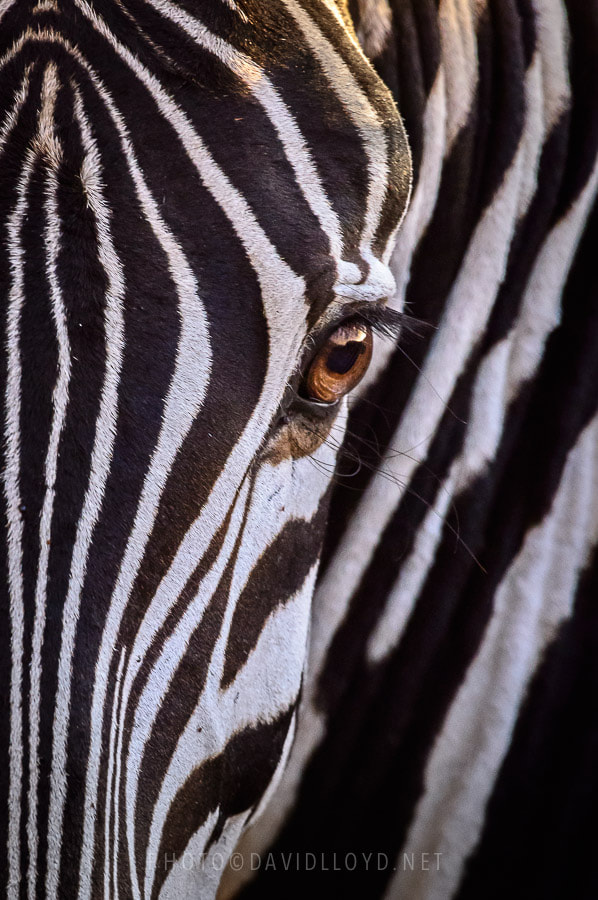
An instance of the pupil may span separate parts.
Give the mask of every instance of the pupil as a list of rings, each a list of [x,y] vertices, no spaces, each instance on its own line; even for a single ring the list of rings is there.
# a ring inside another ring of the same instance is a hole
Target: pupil
[[[342,375],[347,373],[354,365],[363,349],[363,343],[355,341],[350,341],[343,345],[333,348],[328,355],[327,360],[327,368],[336,374]]]

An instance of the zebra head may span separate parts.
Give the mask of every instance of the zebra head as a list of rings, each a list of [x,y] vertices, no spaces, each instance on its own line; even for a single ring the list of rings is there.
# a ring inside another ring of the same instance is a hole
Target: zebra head
[[[220,874],[208,866],[182,866],[183,854],[229,853],[288,751],[304,661],[310,603],[325,520],[326,501],[348,392],[368,365],[372,327],[393,287],[388,258],[409,191],[410,163],[405,135],[390,96],[361,54],[344,12],[330,0],[213,0],[200,4],[159,0],[4,0],[0,4],[1,283],[4,308],[1,585],[6,626],[1,633],[2,684],[7,701],[2,738],[0,850],[6,862],[3,889],[8,897],[169,897],[193,887],[202,898],[213,894]]]

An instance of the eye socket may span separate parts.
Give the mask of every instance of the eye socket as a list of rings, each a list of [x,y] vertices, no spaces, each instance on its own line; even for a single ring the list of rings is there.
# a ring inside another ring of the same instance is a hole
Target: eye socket
[[[368,323],[358,319],[341,324],[331,333],[323,346],[312,360],[303,378],[301,393],[307,399],[324,404],[334,404],[355,387],[365,375],[372,357],[373,343],[372,329]]]

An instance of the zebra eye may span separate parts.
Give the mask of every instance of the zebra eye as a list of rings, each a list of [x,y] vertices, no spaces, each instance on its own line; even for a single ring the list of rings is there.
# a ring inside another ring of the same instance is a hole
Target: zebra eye
[[[338,401],[359,383],[367,371],[372,355],[373,343],[372,330],[368,323],[361,320],[351,320],[340,325],[327,339],[325,343],[312,360],[303,378],[301,392],[305,398],[323,404],[332,405]]]

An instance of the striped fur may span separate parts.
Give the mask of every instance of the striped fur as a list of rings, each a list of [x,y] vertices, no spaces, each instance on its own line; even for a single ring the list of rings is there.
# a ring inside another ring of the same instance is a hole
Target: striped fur
[[[13,899],[213,897],[220,873],[210,866],[184,866],[185,854],[229,853],[289,752],[304,662],[311,600],[336,452],[327,434],[343,427],[345,412],[298,409],[292,399],[300,364],[322,332],[350,310],[380,301],[395,289],[388,262],[410,186],[410,156],[392,98],[363,56],[337,7],[323,0],[256,2],[167,3],[163,0],[0,0],[0,279],[3,301],[2,429],[1,672],[3,691],[0,841],[3,896]]]
[[[316,887],[338,895],[430,900],[485,897],[592,898],[598,889],[595,868],[588,862],[595,837],[597,719],[595,709],[597,626],[595,608],[598,530],[598,316],[595,256],[598,215],[598,100],[595,89],[598,5],[592,0],[489,0],[392,2],[392,30],[375,63],[399,102],[414,153],[414,196],[392,260],[398,290],[394,303],[435,327],[379,360],[361,400],[351,411],[343,472],[353,471],[356,449],[364,463],[348,489],[334,488],[327,547],[315,598],[307,676],[295,743],[286,773],[266,812],[242,845],[246,852],[270,846],[276,853],[327,852],[328,871],[263,869],[242,895],[302,897]],[[385,853],[390,865],[332,871],[331,853]],[[353,2],[352,13],[370,16],[377,3]]]

